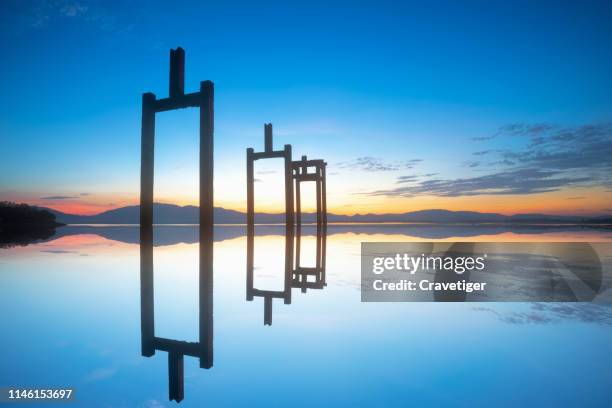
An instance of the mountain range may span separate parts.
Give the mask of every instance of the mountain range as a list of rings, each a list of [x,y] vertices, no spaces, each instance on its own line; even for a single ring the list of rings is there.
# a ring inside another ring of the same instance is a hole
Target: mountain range
[[[348,215],[328,214],[328,222],[377,223],[427,223],[444,224],[461,223],[472,224],[495,223],[551,224],[612,224],[612,216],[594,217],[534,214],[505,215],[494,213],[486,213],[467,211],[453,211],[438,209],[433,209],[394,214],[364,214]],[[68,214],[48,208],[45,209],[56,215],[57,222],[68,224],[139,224],[140,206],[127,206],[110,210],[94,215],[82,215]],[[154,224],[195,224],[199,223],[198,206],[181,206],[170,204],[154,203]],[[215,224],[246,224],[246,214],[238,211],[215,207],[214,212]],[[262,224],[271,224],[284,223],[284,213],[256,213],[254,222]],[[302,222],[309,223],[316,221],[316,213],[302,213]]]

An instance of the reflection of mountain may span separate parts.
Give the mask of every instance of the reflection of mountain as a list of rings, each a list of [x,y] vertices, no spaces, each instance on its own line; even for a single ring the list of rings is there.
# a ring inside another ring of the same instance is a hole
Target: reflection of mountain
[[[597,217],[563,216],[535,214],[521,214],[510,216],[492,213],[484,213],[465,211],[431,210],[425,210],[398,214],[369,214],[352,216],[329,214],[328,222],[402,222],[425,223],[466,223],[470,224],[493,223],[529,223],[533,224],[542,223],[546,224],[565,223],[612,224],[612,217]],[[58,221],[69,224],[139,224],[139,206],[130,206],[111,210],[95,215],[87,216],[67,214],[51,210],[56,216]],[[198,207],[155,203],[154,208],[154,222],[158,224],[198,224]],[[242,212],[220,208],[215,208],[214,216],[216,224],[242,224],[246,222],[246,214]],[[285,223],[284,213],[276,214],[258,213],[255,217],[256,223]],[[315,222],[316,213],[303,213],[303,223]]]
[[[327,236],[342,233],[369,234],[402,235],[426,239],[438,239],[454,237],[473,237],[481,235],[495,235],[508,232],[524,234],[535,234],[568,232],[597,231],[601,228],[569,225],[513,225],[509,224],[493,225],[488,224],[478,225],[449,225],[367,224],[360,225],[342,224],[329,224],[327,228]],[[56,229],[56,234],[46,240],[53,240],[66,236],[84,234],[94,234],[112,240],[135,244],[139,244],[139,226],[68,226]],[[180,243],[197,243],[199,239],[198,225],[164,225],[155,227],[154,246],[170,245]],[[221,226],[217,225],[214,229],[214,241],[221,241],[246,236],[246,225],[231,225]],[[285,235],[285,225],[263,225],[256,227],[256,236],[271,235]],[[316,235],[316,229],[315,225],[302,226],[302,235]]]

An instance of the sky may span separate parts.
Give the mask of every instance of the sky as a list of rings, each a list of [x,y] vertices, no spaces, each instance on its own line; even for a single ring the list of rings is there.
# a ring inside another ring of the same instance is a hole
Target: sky
[[[246,209],[246,147],[263,150],[263,123],[273,123],[275,149],[291,143],[294,155],[328,161],[328,211],[341,214],[402,212],[437,208],[491,212],[599,215],[612,214],[612,40],[612,2],[500,2],[496,1],[370,2],[138,2],[43,0],[35,1],[5,1],[0,12],[0,200],[26,202],[72,213],[91,214],[139,202],[141,96],[147,91],[166,98],[168,90],[169,49],[181,46],[186,50],[185,91],[197,91],[202,80],[215,82],[215,206],[239,210]],[[155,201],[198,205],[198,111],[190,109],[156,115]],[[281,160],[256,162],[256,211],[283,211]],[[302,191],[306,209],[312,208],[313,185]]]

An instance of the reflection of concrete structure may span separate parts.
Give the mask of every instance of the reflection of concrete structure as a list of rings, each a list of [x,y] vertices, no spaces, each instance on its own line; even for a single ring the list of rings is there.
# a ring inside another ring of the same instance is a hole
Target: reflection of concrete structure
[[[295,288],[300,288],[303,293],[309,289],[322,289],[327,286],[326,279],[326,249],[327,225],[316,224],[316,259],[314,267],[307,267],[301,266],[301,243],[302,237],[300,224],[298,224],[296,229],[295,246],[295,265],[292,274],[291,286]],[[314,277],[314,280],[309,280],[310,276]]]
[[[482,292],[450,291],[434,291],[434,300],[446,302],[451,301],[517,301],[560,302],[593,301],[600,293],[606,279],[601,260],[591,244],[582,242],[516,243],[493,242],[489,243],[473,243],[463,242],[454,244],[444,252],[444,257],[456,259],[468,257],[484,256],[486,260],[486,269],[467,271],[459,275],[452,270],[436,269],[435,276],[435,283],[470,282],[486,282],[488,288]]]
[[[316,214],[317,224],[327,224],[326,191],[326,169],[327,163],[323,160],[308,160],[306,156],[302,156],[301,160],[293,162],[293,177],[295,181],[296,219],[297,226],[301,224],[301,182],[312,181],[316,183]]]
[[[200,368],[212,368],[212,350],[213,328],[212,312],[213,308],[213,170],[214,86],[211,81],[200,82],[200,91],[188,94],[184,94],[184,50],[180,47],[170,52],[169,98],[157,99],[153,93],[143,94],[142,119],[141,158],[140,238],[141,284],[141,319],[142,355],[149,357],[154,355],[156,350],[168,351],[169,369],[169,399],[178,401],[183,400],[183,356],[188,355],[200,358]],[[200,107],[200,176],[199,237],[199,279],[199,342],[189,342],[156,337],[154,327],[153,252],[153,213],[155,113],[181,109],[189,107]]]
[[[247,228],[247,301],[251,301],[256,297],[262,297],[264,301],[264,325],[272,325],[272,302],[274,298],[283,299],[285,304],[291,304],[291,288],[300,288],[303,293],[308,289],[323,289],[326,285],[326,225],[317,225],[316,236],[316,263],[314,267],[300,267],[300,260],[301,226],[296,227],[295,246],[295,267],[293,262],[294,244],[293,228],[286,229],[285,238],[285,257],[283,290],[262,290],[254,287],[254,228]]]
[[[247,301],[251,301],[256,297],[262,297],[264,300],[264,325],[272,325],[272,302],[274,298],[283,299],[285,304],[291,304],[291,277],[293,261],[293,228],[287,228],[285,238],[285,258],[283,286],[283,290],[263,290],[255,288],[254,283],[254,228],[247,228],[247,291]]]
[[[209,243],[210,247],[207,251],[202,251],[202,243],[200,249],[199,292],[199,342],[190,342],[164,338],[155,336],[154,312],[153,238],[152,233],[141,235],[144,239],[140,244],[141,322],[141,339],[142,355],[146,357],[152,357],[157,350],[168,352],[169,399],[179,402],[184,398],[183,386],[184,382],[183,357],[186,355],[200,358],[200,368],[211,368],[213,364],[213,279],[212,270],[204,266],[202,253],[212,251],[212,242]]]

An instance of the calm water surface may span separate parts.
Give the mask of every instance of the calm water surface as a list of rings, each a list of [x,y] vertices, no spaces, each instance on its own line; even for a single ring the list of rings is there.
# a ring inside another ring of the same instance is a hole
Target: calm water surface
[[[246,240],[243,227],[216,227],[214,249],[214,361],[212,369],[200,369],[198,358],[184,357],[184,399],[179,406],[215,407],[236,406],[517,406],[610,406],[612,399],[612,312],[608,306],[564,303],[360,303],[360,243],[364,241],[447,240],[554,241],[587,241],[612,242],[612,233],[581,228],[509,230],[503,228],[380,226],[330,227],[327,242],[327,286],[322,289],[293,290],[291,305],[279,299],[273,300],[273,325],[263,326],[263,299],[246,300]],[[0,384],[16,386],[75,387],[77,400],[70,406],[105,407],[144,407],[177,406],[168,400],[168,353],[158,350],[153,357],[141,356],[140,259],[137,227],[64,227],[51,239],[23,247],[0,249],[0,318],[4,325],[0,342]],[[154,252],[155,336],[198,342],[198,234],[194,227],[156,227]],[[279,227],[258,227],[254,255],[254,280],[259,288],[282,290],[284,238]],[[302,265],[315,264],[316,239],[307,230],[302,238]],[[611,259],[609,250],[600,257]]]

